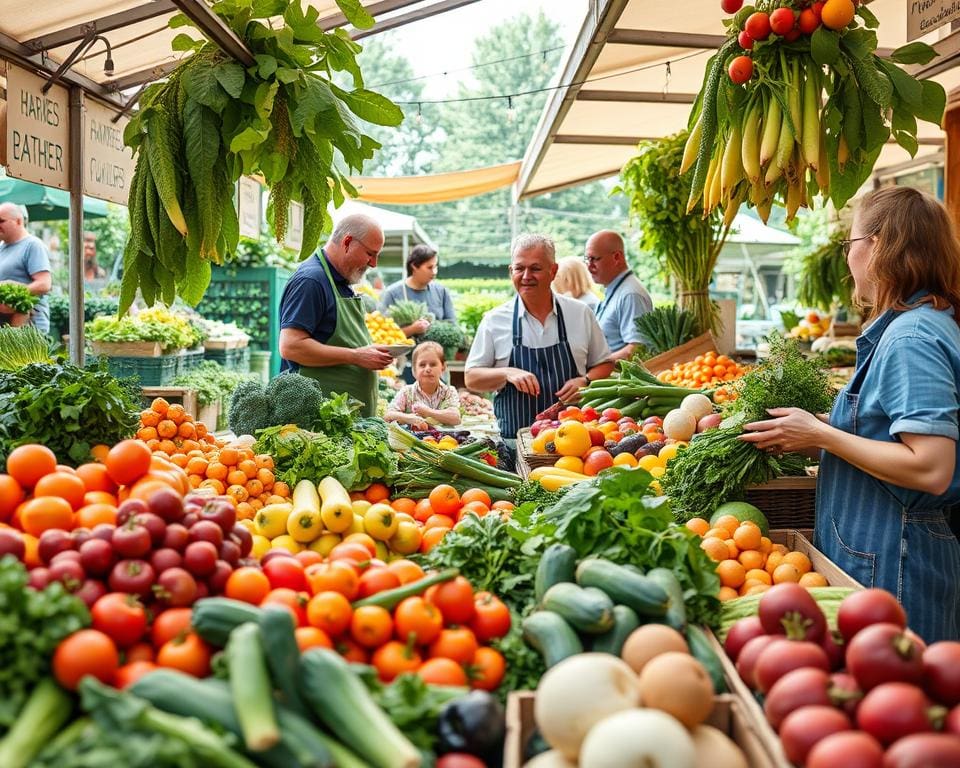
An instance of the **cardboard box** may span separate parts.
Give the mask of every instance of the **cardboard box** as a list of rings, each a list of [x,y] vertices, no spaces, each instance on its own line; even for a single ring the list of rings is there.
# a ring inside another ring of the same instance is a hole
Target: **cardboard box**
[[[714,709],[706,722],[727,734],[741,747],[751,768],[775,768],[775,764],[767,752],[754,724],[750,722],[746,710],[737,698],[729,694],[722,694],[714,697]],[[506,737],[504,753],[503,768],[520,768],[523,764],[523,748],[535,727],[534,714],[535,691],[517,691],[509,694],[506,709]]]

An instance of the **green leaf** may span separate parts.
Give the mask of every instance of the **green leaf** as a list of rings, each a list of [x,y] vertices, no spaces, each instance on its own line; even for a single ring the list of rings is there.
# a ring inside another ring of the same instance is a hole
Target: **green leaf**
[[[230,152],[238,152],[259,146],[267,137],[267,131],[249,126],[231,139],[230,148]]]
[[[927,64],[938,55],[935,49],[931,46],[925,43],[919,42],[911,42],[896,49],[890,54],[889,59],[901,64]]]
[[[916,117],[939,126],[942,122],[946,103],[946,94],[942,85],[935,81],[928,79],[921,81],[922,95],[920,108],[915,111]]]
[[[254,103],[257,114],[261,119],[268,119],[271,115],[273,111],[275,97],[279,88],[279,84],[277,81],[261,83],[256,90],[254,98]]]
[[[879,21],[875,15],[864,5],[861,3],[857,9],[857,13],[864,21],[865,26],[870,29],[876,29],[879,25]]]
[[[907,106],[899,99],[895,99],[891,123],[891,129],[894,139],[911,154],[911,158],[915,155],[919,146],[916,138],[917,130],[917,119]]]
[[[212,271],[210,262],[204,259],[196,258],[190,258],[187,262],[187,274],[180,286],[180,295],[187,302],[193,306],[197,305],[203,297],[211,278]]]
[[[268,78],[276,72],[278,64],[277,59],[273,56],[265,54],[256,54],[254,58],[259,66],[258,73],[261,78],[266,79]]]
[[[398,106],[381,94],[363,89],[352,91],[343,91],[336,89],[336,93],[347,105],[352,112],[362,119],[377,125],[396,127],[401,124],[404,118],[403,112]]]
[[[358,29],[368,29],[374,26],[375,20],[366,10],[359,0],[336,0],[337,4],[349,23]]]
[[[251,9],[253,17],[258,18],[268,18],[279,15],[283,12],[288,4],[289,0],[254,0]]]
[[[192,100],[188,100],[184,112],[184,133],[191,138],[185,144],[187,163],[197,198],[199,218],[202,227],[201,246],[201,254],[206,258],[212,258],[216,251],[215,245],[221,224],[221,207],[217,199],[217,190],[214,177],[214,171],[220,156],[220,129],[218,117],[209,109]]]
[[[289,160],[287,155],[277,152],[270,152],[260,160],[260,167],[265,179],[268,183],[272,184],[283,179],[287,172]]]
[[[198,40],[184,33],[180,33],[175,36],[171,43],[172,50],[181,52],[194,50],[204,45],[204,40]]]
[[[882,60],[878,60],[888,75],[892,85],[899,97],[914,110],[922,108],[922,87],[919,81],[906,73],[894,63]]]
[[[297,82],[303,77],[303,70],[284,67],[279,67],[276,72],[276,77],[281,83],[290,84]]]
[[[290,115],[291,127],[296,136],[301,135],[305,126],[313,122],[317,115],[321,112],[336,108],[339,101],[334,94],[329,85],[318,77],[308,77],[305,86],[298,89],[297,97],[291,101],[296,105]]]
[[[231,97],[235,99],[240,97],[246,78],[246,74],[243,66],[236,62],[232,61],[225,61],[217,65],[214,69],[214,74],[217,80],[224,89]]]
[[[821,66],[834,64],[837,60],[839,56],[839,43],[840,39],[837,33],[821,25],[816,29],[811,37],[810,49],[811,55],[815,62]]]
[[[183,13],[175,13],[168,21],[167,28],[173,29],[185,26],[194,26],[193,22]]]
[[[309,42],[320,42],[325,38],[325,33],[317,24],[319,14],[318,10],[311,5],[307,5],[304,10],[299,2],[293,2],[288,5],[283,14],[284,20],[293,32],[296,39]]]
[[[182,79],[187,94],[200,103],[211,108],[217,113],[221,113],[229,102],[229,97],[220,85],[214,72],[214,68],[201,66],[190,68],[184,72]]]

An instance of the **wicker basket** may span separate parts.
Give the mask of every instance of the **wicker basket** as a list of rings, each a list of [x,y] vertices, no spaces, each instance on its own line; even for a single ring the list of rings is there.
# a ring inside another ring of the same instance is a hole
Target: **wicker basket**
[[[782,477],[761,485],[753,486],[747,489],[746,501],[758,507],[767,518],[771,529],[814,529],[815,519],[816,477]]]
[[[517,451],[518,467],[521,459],[528,465],[528,471],[533,468],[545,466],[553,466],[559,457],[555,454],[539,453],[535,452],[532,447],[533,437],[529,428],[523,428],[517,434],[517,440],[516,447]]]

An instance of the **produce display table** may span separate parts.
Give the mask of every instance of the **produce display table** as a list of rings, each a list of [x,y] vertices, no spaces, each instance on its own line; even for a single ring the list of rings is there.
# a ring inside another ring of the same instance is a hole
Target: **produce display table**
[[[775,761],[761,736],[761,729],[754,719],[755,713],[750,713],[742,700],[732,694],[722,694],[714,696],[714,709],[705,722],[726,734],[742,749],[751,768],[780,768],[781,764]],[[504,748],[503,768],[520,768],[524,763],[523,748],[535,727],[534,713],[535,691],[515,691],[508,694],[506,710],[506,738]],[[784,768],[790,768],[788,762]]]

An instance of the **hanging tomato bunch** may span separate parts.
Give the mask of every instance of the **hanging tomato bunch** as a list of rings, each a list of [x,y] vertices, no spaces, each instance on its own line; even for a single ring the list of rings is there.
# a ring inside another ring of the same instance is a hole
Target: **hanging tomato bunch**
[[[721,0],[722,9],[733,16],[724,20],[728,38],[707,64],[704,82],[690,118],[690,132],[680,173],[694,172],[688,212],[702,199],[705,215],[720,206],[726,224],[732,221],[742,203],[755,206],[765,222],[774,203],[786,206],[789,221],[800,207],[809,207],[818,192],[841,208],[869,176],[883,146],[891,137],[913,156],[917,150],[917,119],[940,124],[946,99],[942,86],[932,81],[918,81],[897,65],[927,63],[937,54],[930,46],[916,41],[897,49],[887,59],[876,56],[878,20],[866,6],[850,0],[760,0],[754,5],[743,5],[741,0]]]

